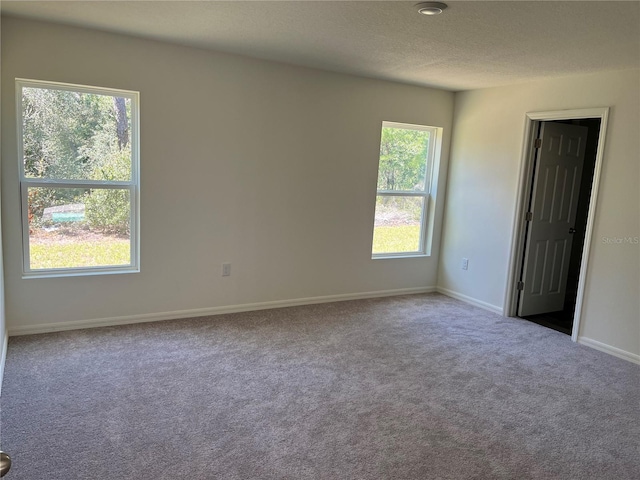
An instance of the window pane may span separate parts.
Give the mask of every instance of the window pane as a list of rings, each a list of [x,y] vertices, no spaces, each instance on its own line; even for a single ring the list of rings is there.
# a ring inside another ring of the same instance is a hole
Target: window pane
[[[25,177],[36,178],[130,181],[131,177],[132,152],[131,147],[131,100],[126,98],[45,88],[22,87],[23,146]]]
[[[421,248],[420,244],[422,219],[425,202],[425,197],[378,196],[376,203],[373,244],[372,254],[419,252]]]
[[[387,127],[383,127],[381,137],[379,168],[377,190],[425,191],[426,185],[426,170],[430,131],[426,131]]]
[[[119,266],[131,264],[130,251],[130,194],[128,189],[91,189],[51,188],[29,187],[28,192],[28,201],[30,268],[34,270],[57,268],[77,268],[101,266]]]

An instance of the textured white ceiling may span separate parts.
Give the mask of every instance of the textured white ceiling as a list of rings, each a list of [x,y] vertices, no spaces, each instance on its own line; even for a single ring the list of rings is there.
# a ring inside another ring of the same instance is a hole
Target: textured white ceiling
[[[1,13],[104,30],[323,69],[453,90],[463,90],[516,83],[542,78],[640,67],[640,1],[448,1],[449,7],[442,15],[430,17],[417,14],[413,1],[236,1],[1,1]]]

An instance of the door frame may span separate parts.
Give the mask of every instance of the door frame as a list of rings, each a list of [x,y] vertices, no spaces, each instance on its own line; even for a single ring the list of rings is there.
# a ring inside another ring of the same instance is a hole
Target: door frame
[[[541,122],[547,121],[596,118],[601,119],[592,187],[590,197],[584,244],[582,254],[575,310],[571,337],[574,342],[579,338],[584,292],[588,270],[588,262],[594,225],[600,179],[604,154],[605,142],[609,112],[609,107],[599,107],[595,108],[533,112],[526,112],[522,152],[519,170],[518,190],[511,239],[511,247],[508,276],[505,297],[504,311],[506,316],[512,317],[517,316],[518,296],[517,283],[520,279],[520,273],[523,259],[526,236],[526,224],[525,217],[531,192],[535,152],[535,142],[537,135],[537,129]]]

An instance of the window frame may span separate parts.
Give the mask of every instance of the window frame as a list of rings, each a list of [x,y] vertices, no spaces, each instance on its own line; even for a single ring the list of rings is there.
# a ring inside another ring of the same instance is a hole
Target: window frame
[[[41,278],[131,273],[140,273],[140,217],[139,213],[140,185],[140,94],[136,91],[30,79],[15,78],[17,133],[17,154],[19,166],[19,186],[21,202],[22,248],[23,278]],[[37,178],[25,176],[24,153],[24,145],[22,92],[24,88],[35,88],[68,91],[89,94],[104,95],[129,99],[131,103],[130,127],[131,131],[131,177],[129,181]],[[80,188],[128,190],[130,203],[130,264],[124,265],[30,269],[30,245],[28,207],[28,191],[30,187],[41,188]]]
[[[430,255],[430,248],[428,239],[430,202],[432,202],[432,194],[436,188],[432,183],[438,179],[435,173],[436,156],[442,129],[437,127],[422,125],[383,121],[380,132],[380,137],[382,141],[382,129],[391,128],[429,132],[429,144],[427,149],[424,184],[424,190],[377,190],[377,183],[380,173],[380,158],[378,162],[378,174],[376,178],[376,199],[381,196],[394,197],[414,197],[423,198],[423,207],[421,212],[419,246],[418,250],[405,252],[395,252],[373,253],[373,241],[371,249],[372,259],[425,257]],[[375,211],[374,214],[374,223],[372,239],[375,234]]]

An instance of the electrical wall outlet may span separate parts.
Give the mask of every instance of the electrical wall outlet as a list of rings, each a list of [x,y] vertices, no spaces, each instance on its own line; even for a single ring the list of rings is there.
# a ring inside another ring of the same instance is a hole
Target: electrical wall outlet
[[[468,270],[468,265],[469,261],[468,258],[463,258],[462,261],[462,269],[464,270]]]
[[[222,276],[230,276],[231,274],[231,264],[229,263],[223,263],[222,266]]]

